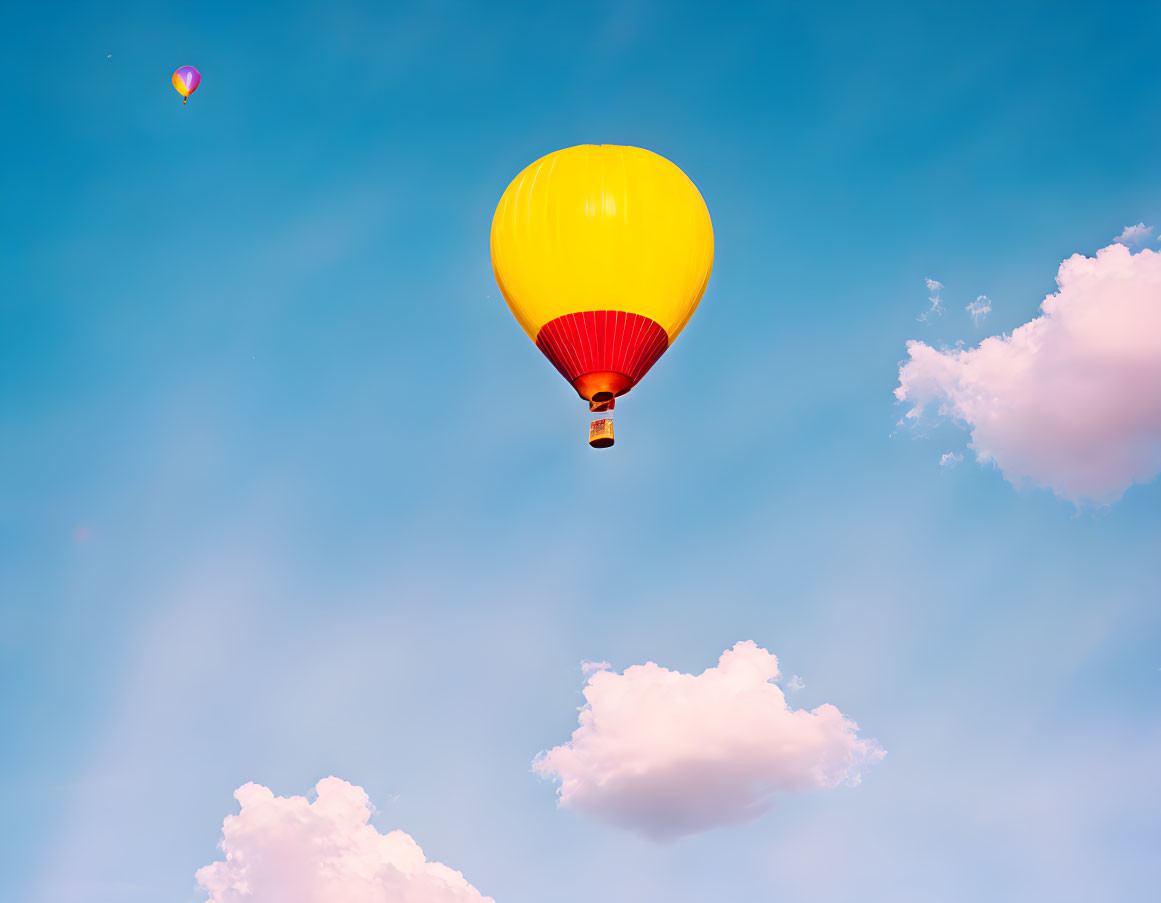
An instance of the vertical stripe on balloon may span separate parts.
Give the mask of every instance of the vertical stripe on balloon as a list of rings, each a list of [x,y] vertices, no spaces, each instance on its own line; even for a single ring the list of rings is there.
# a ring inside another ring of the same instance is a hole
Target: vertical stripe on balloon
[[[567,314],[546,323],[538,333],[536,344],[562,375],[570,382],[587,373],[608,371],[623,374],[634,384],[643,377],[669,346],[667,331],[651,319],[634,313],[601,310]]]

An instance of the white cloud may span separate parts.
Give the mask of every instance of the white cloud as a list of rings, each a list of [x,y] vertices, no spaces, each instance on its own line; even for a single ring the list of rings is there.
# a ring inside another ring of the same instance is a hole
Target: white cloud
[[[776,657],[752,642],[741,642],[722,654],[717,665],[697,675],[668,670],[653,663],[630,667],[622,674],[604,669],[589,676],[584,692],[586,702],[570,742],[541,753],[532,765],[535,772],[559,781],[559,803],[656,839],[670,838],[756,818],[771,808],[777,794],[859,783],[864,768],[885,754],[875,741],[857,738],[857,725],[832,705],[824,704],[811,711],[790,709],[780,688],[771,682],[780,676]]]
[[[1115,243],[1090,258],[1077,254],[1061,263],[1057,279],[1059,291],[1043,300],[1042,314],[1008,335],[988,337],[975,348],[938,350],[920,341],[908,342],[908,360],[901,364],[896,398],[913,403],[906,417],[916,423],[930,403],[971,430],[971,446],[980,462],[994,461],[1014,485],[1029,479],[1075,502],[1112,503],[1134,482],[1146,482],[1161,472],[1161,254],[1147,249],[1135,254]]]
[[[597,671],[606,670],[611,668],[611,664],[606,661],[595,662],[590,660],[583,660],[581,663],[582,674],[588,675]]]
[[[408,834],[397,830],[382,835],[369,822],[372,808],[363,789],[331,776],[316,784],[317,799],[312,803],[302,796],[276,797],[268,788],[250,782],[234,793],[241,806],[240,814],[225,817],[220,845],[227,858],[198,870],[197,881],[209,894],[209,903],[444,903],[494,903],[469,884],[461,873],[439,863],[427,861],[421,849]]]
[[[1144,243],[1150,236],[1153,230],[1153,226],[1147,226],[1142,222],[1135,225],[1125,227],[1122,232],[1112,241],[1129,246],[1136,246]]]
[[[942,316],[943,312],[942,303],[940,292],[944,288],[943,283],[925,276],[925,283],[930,294],[928,300],[930,303],[931,307],[917,318],[919,322],[924,322],[934,316]]]
[[[946,469],[950,469],[962,462],[963,458],[962,454],[951,452],[942,454],[940,461],[940,466]]]
[[[974,323],[978,324],[984,320],[991,311],[991,303],[989,298],[985,295],[980,295],[975,301],[968,304],[965,309],[971,316]]]
[[[787,689],[792,692],[798,692],[805,688],[805,684],[799,675],[795,674],[787,683]]]

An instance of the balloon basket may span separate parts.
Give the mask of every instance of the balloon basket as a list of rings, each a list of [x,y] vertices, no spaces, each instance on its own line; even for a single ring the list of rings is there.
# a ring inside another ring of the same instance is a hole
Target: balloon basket
[[[591,447],[598,449],[614,446],[614,426],[612,418],[600,418],[592,421],[590,425],[589,438],[589,443]]]

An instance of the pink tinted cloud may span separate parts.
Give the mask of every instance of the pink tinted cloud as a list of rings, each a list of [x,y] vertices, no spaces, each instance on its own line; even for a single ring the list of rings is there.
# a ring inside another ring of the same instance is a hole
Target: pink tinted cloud
[[[697,675],[668,670],[652,662],[628,668],[623,674],[607,669],[590,673],[584,692],[586,702],[570,742],[541,753],[533,763],[534,772],[559,781],[558,795],[560,804],[656,839],[666,839],[753,819],[770,810],[777,795],[859,782],[863,768],[886,754],[874,740],[858,739],[857,725],[832,705],[824,704],[810,711],[789,708],[782,690],[771,681],[780,678],[777,657],[752,642],[741,642],[722,654],[717,665]]]
[[[938,350],[918,340],[907,343],[908,359],[901,365],[896,398],[913,403],[907,417],[917,421],[930,403],[971,430],[971,446],[980,462],[994,461],[1013,485],[1031,480],[1074,502],[1112,503],[1134,482],[1147,482],[1161,470],[1161,254],[1147,249],[1135,254],[1121,244],[1112,244],[1090,258],[1078,254],[1062,262],[1057,277],[1058,291],[1044,299],[1040,315],[1008,335],[986,338],[977,348]]]
[[[266,787],[249,782],[234,793],[242,808],[239,814],[225,817],[220,845],[227,859],[201,868],[196,875],[199,885],[209,893],[209,903],[382,903],[395,900],[410,903],[495,903],[471,886],[459,871],[426,859],[422,850],[409,835],[397,829],[381,835],[369,822],[372,807],[363,789],[331,776],[316,784],[317,798],[312,802],[301,796],[277,797]]]
[[[1127,245],[1137,245],[1142,244],[1149,239],[1153,231],[1153,226],[1147,226],[1142,222],[1135,225],[1127,226],[1121,232],[1114,240],[1115,242]]]

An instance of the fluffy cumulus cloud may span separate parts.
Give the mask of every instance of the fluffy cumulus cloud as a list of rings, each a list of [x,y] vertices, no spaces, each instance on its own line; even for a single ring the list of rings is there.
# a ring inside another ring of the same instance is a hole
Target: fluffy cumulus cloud
[[[1124,245],[1112,244],[1090,258],[1077,254],[1061,263],[1057,277],[1058,291],[1044,299],[1040,315],[1008,335],[988,337],[976,348],[939,350],[919,341],[908,342],[908,359],[901,365],[896,398],[913,403],[906,416],[916,422],[930,404],[971,430],[971,446],[980,462],[994,461],[1008,480],[1018,485],[1027,479],[1075,502],[1112,503],[1132,484],[1151,480],[1161,469],[1161,253],[1146,249],[1134,254]]]
[[[267,788],[250,782],[234,794],[241,806],[240,814],[225,817],[221,847],[227,858],[198,870],[197,881],[209,894],[210,903],[438,903],[494,903],[468,883],[460,872],[426,859],[422,850],[408,834],[397,830],[382,835],[369,821],[372,807],[363,789],[331,776],[316,784],[317,798],[312,802],[301,796],[277,797]]]
[[[777,795],[859,782],[864,768],[885,754],[874,740],[859,739],[857,725],[830,703],[809,711],[789,708],[782,690],[773,681],[780,678],[777,657],[752,642],[742,642],[722,654],[717,664],[698,675],[669,670],[654,663],[630,667],[623,673],[605,669],[590,674],[584,691],[586,702],[570,742],[540,754],[532,765],[535,772],[559,781],[559,803],[656,839],[665,839],[753,819],[770,809]]]

